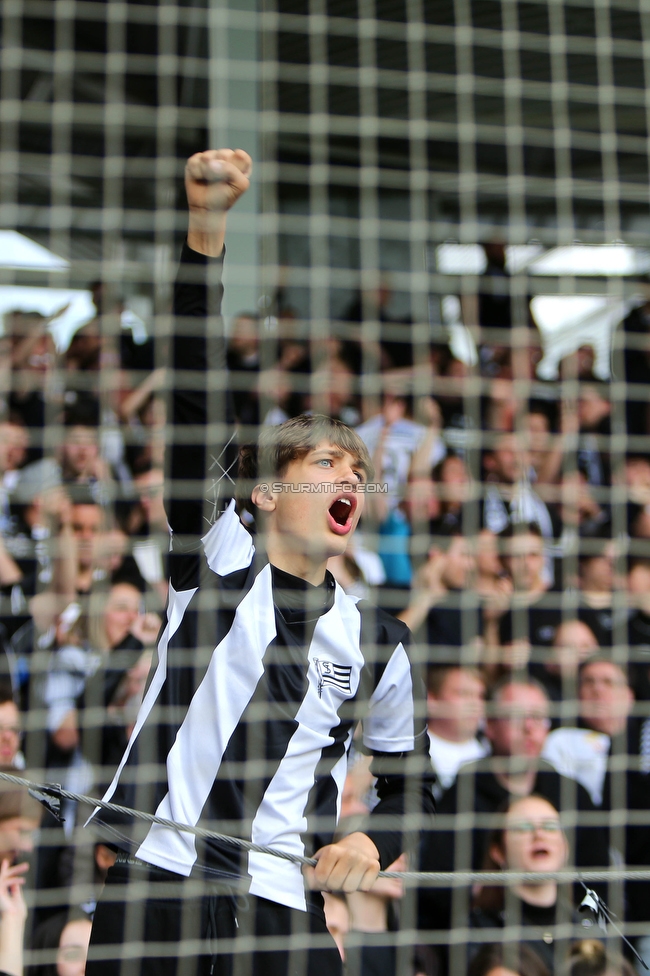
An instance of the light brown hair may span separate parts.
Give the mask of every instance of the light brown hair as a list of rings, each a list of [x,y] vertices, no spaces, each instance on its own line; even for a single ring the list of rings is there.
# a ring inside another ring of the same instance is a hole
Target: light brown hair
[[[255,514],[257,510],[250,500],[250,492],[260,481],[282,476],[290,463],[303,458],[323,442],[328,442],[353,457],[364,471],[368,481],[374,478],[374,466],[365,444],[354,430],[341,422],[323,415],[301,415],[290,419],[279,425],[262,428],[256,445],[246,445],[240,449],[239,458],[237,497],[240,506]]]

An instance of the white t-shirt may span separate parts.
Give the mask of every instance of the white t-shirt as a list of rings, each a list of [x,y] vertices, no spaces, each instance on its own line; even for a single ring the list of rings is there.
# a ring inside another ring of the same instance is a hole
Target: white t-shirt
[[[412,456],[420,446],[426,434],[426,427],[403,417],[391,425],[384,443],[382,459],[382,470],[378,473],[378,480],[388,485],[387,493],[388,503],[391,510],[399,503],[403,489],[407,482]],[[385,425],[383,416],[379,414],[357,427],[356,431],[366,445],[370,454],[375,455]],[[429,462],[433,468],[445,455],[446,449],[441,439],[437,438],[433,443]]]
[[[449,788],[455,780],[459,767],[463,764],[477,760],[487,755],[489,751],[487,744],[474,737],[463,742],[452,742],[428,731],[432,764],[443,792]]]
[[[559,728],[549,733],[545,741],[541,756],[553,764],[558,772],[577,781],[588,791],[594,804],[600,807],[603,797],[603,788],[610,747],[610,739],[608,735],[587,729],[575,728]]]

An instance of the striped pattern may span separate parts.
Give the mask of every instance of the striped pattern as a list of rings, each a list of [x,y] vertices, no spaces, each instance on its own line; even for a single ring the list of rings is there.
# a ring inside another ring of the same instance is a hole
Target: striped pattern
[[[156,814],[185,823],[205,825],[294,853],[309,854],[330,840],[340,809],[348,749],[357,719],[362,719],[365,746],[377,752],[411,752],[415,746],[415,718],[411,666],[404,646],[405,626],[374,609],[355,602],[336,585],[330,605],[317,620],[303,645],[274,603],[272,566],[257,566],[248,536],[231,505],[207,540],[209,565],[219,569],[221,556],[232,573],[222,578],[206,565],[202,587],[171,593],[167,625],[158,648],[158,662],[127,752],[105,798],[128,804],[136,801],[137,766],[150,757],[156,742],[160,775],[153,786]],[[305,909],[304,885],[299,868],[266,855],[250,855],[153,824],[134,852],[140,859],[187,877],[199,870],[230,879],[247,873],[252,893],[295,908]],[[202,667],[202,652],[193,653],[199,628],[200,597],[206,593],[217,600],[222,592],[230,605],[211,613],[213,630],[224,634]],[[372,629],[373,640],[363,647],[362,630]],[[235,558],[238,544],[243,560],[251,559],[248,568]],[[393,634],[394,646],[386,648],[386,633]]]
[[[173,532],[170,560],[171,584],[167,619],[153,673],[129,746],[105,798],[191,825],[199,825],[297,854],[311,854],[330,841],[340,812],[348,749],[359,720],[378,777],[379,813],[398,825],[405,809],[432,813],[431,769],[427,754],[423,682],[414,680],[406,649],[409,629],[389,615],[347,596],[331,577],[310,596],[320,597],[320,607],[303,606],[300,592],[309,585],[279,572],[259,557],[232,504],[215,520],[227,483],[204,482],[207,508],[196,491],[215,457],[224,471],[230,464],[227,450],[208,446],[202,432],[230,425],[229,402],[210,387],[210,371],[224,366],[223,346],[216,327],[206,328],[209,310],[218,311],[219,289],[211,298],[206,282],[219,267],[185,246],[175,290],[176,333],[172,345],[172,363],[183,383],[174,386],[171,429],[180,436],[169,445],[170,474],[166,507]],[[200,839],[157,825],[145,828],[100,813],[111,839],[149,863],[186,877],[201,874],[227,882],[247,878],[251,892],[292,908],[306,909],[303,879],[297,866],[265,855],[248,855],[226,845]],[[372,832],[384,866],[404,849],[399,825]],[[287,588],[298,593],[298,611],[286,597]],[[211,527],[199,545],[206,521]],[[395,762],[395,753],[411,762]]]

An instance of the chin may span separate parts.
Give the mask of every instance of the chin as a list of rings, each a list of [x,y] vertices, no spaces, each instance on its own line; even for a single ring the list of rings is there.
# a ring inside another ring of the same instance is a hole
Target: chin
[[[340,538],[336,541],[332,542],[328,549],[328,554],[327,558],[344,555],[348,548],[349,536]]]

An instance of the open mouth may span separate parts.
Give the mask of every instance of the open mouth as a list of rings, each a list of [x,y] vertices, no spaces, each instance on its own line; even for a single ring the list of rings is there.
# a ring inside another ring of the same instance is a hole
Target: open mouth
[[[334,521],[340,526],[345,526],[349,519],[354,509],[351,498],[346,497],[342,497],[335,500],[328,510]]]
[[[532,855],[535,859],[540,858],[545,858],[549,856],[550,852],[548,848],[540,846],[533,849]]]
[[[352,517],[357,506],[357,501],[354,495],[339,495],[339,497],[334,499],[327,512],[329,519],[330,530],[338,535],[347,535],[347,533],[352,531],[353,524]]]

